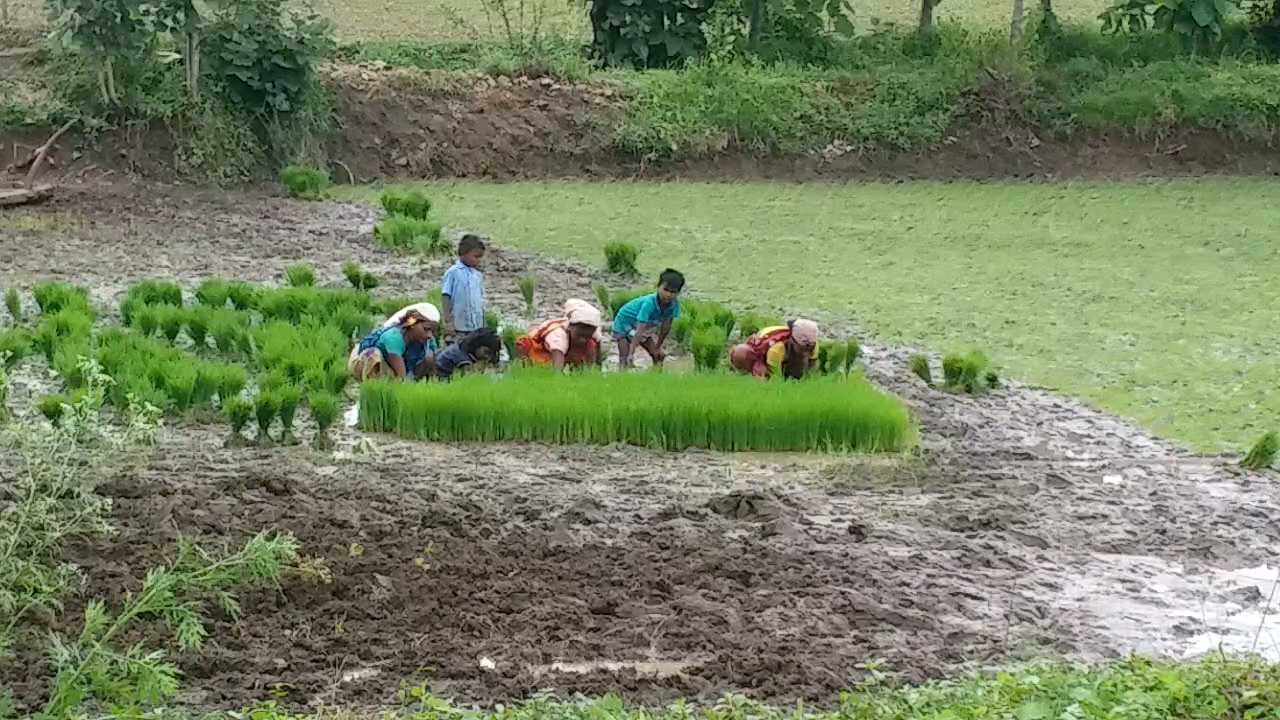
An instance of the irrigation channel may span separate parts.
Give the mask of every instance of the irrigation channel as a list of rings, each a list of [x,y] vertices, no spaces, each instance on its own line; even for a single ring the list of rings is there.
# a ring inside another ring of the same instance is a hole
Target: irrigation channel
[[[473,445],[416,442],[339,428],[333,453],[306,447],[224,448],[225,426],[190,418],[171,421],[157,450],[104,485],[120,532],[108,541],[82,542],[71,550],[94,591],[125,592],[148,566],[167,556],[179,532],[216,544],[272,527],[289,529],[334,571],[329,585],[293,584],[244,598],[245,617],[233,625],[220,620],[205,656],[181,656],[185,702],[197,708],[236,708],[271,695],[298,707],[313,701],[386,704],[401,680],[415,677],[457,700],[502,701],[539,691],[622,692],[639,703],[742,692],[761,698],[824,701],[859,677],[858,663],[877,658],[902,678],[915,679],[1040,657],[1107,658],[1134,650],[1179,658],[1222,648],[1258,650],[1280,660],[1280,629],[1261,618],[1280,545],[1280,487],[1273,476],[1238,472],[1230,459],[1195,455],[1073,401],[1015,383],[978,398],[931,390],[907,372],[909,350],[867,341],[864,362],[867,380],[906,401],[921,426],[921,456],[774,455],[655,451],[621,446]],[[188,287],[211,275],[273,283],[293,261],[313,262],[323,283],[341,283],[341,264],[354,259],[382,277],[387,294],[411,294],[445,262],[408,260],[378,251],[369,237],[376,211],[338,203],[307,204],[253,194],[122,184],[71,190],[46,205],[6,213],[0,244],[0,285],[26,288],[49,276],[88,287],[95,304],[114,307],[129,284],[148,277],[174,278]],[[593,269],[503,250],[500,241],[486,263],[492,300],[506,318],[524,316],[515,278],[536,272],[543,316],[565,296],[590,297]],[[31,401],[52,383],[41,362],[20,365],[10,405],[35,423]],[[39,696],[42,658],[32,655],[0,668],[22,704]]]

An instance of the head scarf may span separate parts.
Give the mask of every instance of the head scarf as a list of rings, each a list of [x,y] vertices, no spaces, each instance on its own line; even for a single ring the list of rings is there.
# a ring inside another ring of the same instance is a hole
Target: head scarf
[[[569,299],[564,303],[563,311],[566,318],[570,324],[583,324],[598,328],[602,325],[602,315],[600,311],[589,303],[580,299]]]
[[[399,325],[408,313],[412,312],[416,312],[422,316],[425,320],[438,323],[440,320],[440,312],[434,304],[426,302],[411,305],[401,309],[384,322],[383,327],[389,327]]]
[[[816,345],[818,341],[819,331],[817,323],[811,320],[803,319],[796,319],[791,324],[791,337],[794,342],[804,345]]]
[[[404,328],[410,328],[420,323],[426,322],[428,319],[416,310],[410,309],[404,312],[399,321],[400,326]]]

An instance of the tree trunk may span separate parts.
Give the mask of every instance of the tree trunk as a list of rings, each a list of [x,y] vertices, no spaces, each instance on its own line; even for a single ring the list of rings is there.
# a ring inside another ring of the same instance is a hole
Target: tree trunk
[[[937,0],[921,0],[921,5],[919,21],[919,31],[923,34],[932,33],[934,25],[934,10],[937,4]]]
[[[1053,11],[1052,6],[1052,0],[1040,0],[1041,11],[1045,14],[1052,14]]]
[[[192,102],[199,101],[200,52],[199,47],[199,36],[195,30],[189,30],[186,36],[186,77],[189,97]]]
[[[751,0],[750,15],[749,40],[753,45],[759,42],[761,36],[763,31],[764,17],[764,6],[765,0]]]
[[[106,84],[108,94],[111,104],[120,105],[120,97],[116,85],[114,74],[114,64],[112,56],[108,55],[105,62]]]
[[[1010,39],[1012,43],[1018,43],[1022,40],[1024,27],[1024,0],[1013,0],[1010,34]]]

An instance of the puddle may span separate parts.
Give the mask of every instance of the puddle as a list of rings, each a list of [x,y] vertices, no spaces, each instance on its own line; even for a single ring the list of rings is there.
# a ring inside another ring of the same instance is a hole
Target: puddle
[[[639,675],[661,678],[680,675],[700,661],[692,660],[615,661],[611,660],[589,660],[591,661],[557,662],[546,665],[531,666],[531,670],[536,674],[566,673],[571,674],[587,674],[597,672],[607,672],[616,673],[629,670]]]

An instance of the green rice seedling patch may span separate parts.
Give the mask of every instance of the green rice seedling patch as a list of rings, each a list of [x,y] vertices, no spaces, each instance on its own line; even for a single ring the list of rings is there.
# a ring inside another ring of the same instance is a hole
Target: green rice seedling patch
[[[0,333],[0,355],[3,359],[3,365],[10,369],[33,352],[33,339],[29,331],[22,328],[13,328]]]
[[[315,285],[316,281],[316,274],[313,267],[304,263],[297,263],[291,265],[286,268],[285,275],[286,283],[292,287],[311,287]]]
[[[535,316],[535,301],[536,289],[538,284],[536,276],[532,275],[523,275],[518,280],[518,287],[521,295],[525,303],[527,317],[531,322]]]
[[[381,284],[379,278],[371,273],[364,271],[358,263],[351,261],[344,264],[342,271],[344,276],[352,287],[359,291],[367,291],[375,289]]]
[[[1268,432],[1258,439],[1243,459],[1241,465],[1247,469],[1258,470],[1269,468],[1275,463],[1277,456],[1280,452],[1280,436],[1275,432]]]
[[[311,445],[318,450],[328,450],[333,448],[334,444],[329,432],[330,427],[335,423],[339,413],[340,403],[337,395],[333,393],[324,391],[310,393],[308,400],[311,416],[317,427],[317,430]]]
[[[719,368],[726,356],[726,347],[728,334],[721,325],[710,324],[697,329],[694,333],[691,342],[691,347],[695,368],[701,371],[713,371]]]
[[[604,250],[607,271],[628,278],[635,278],[640,274],[636,264],[639,256],[639,250],[634,244],[622,242],[613,242],[605,245]]]
[[[332,185],[331,178],[326,171],[314,167],[298,165],[288,165],[281,170],[279,176],[280,181],[292,197],[307,200],[320,200],[324,198],[326,192]]]
[[[944,384],[947,389],[972,394],[978,394],[992,388],[991,380],[997,376],[990,369],[990,362],[985,354],[976,349],[965,353],[952,353],[944,356],[943,365]]]
[[[924,354],[912,354],[909,360],[910,371],[929,386],[933,386],[933,381],[932,374],[928,358]]]
[[[428,220],[432,206],[431,200],[423,191],[416,189],[389,188],[381,193],[380,202],[386,213],[390,216],[397,215],[420,220]]]
[[[85,306],[69,305],[71,306],[59,306],[60,309],[42,317],[36,328],[34,339],[35,346],[45,357],[48,362],[53,363],[55,353],[59,345],[70,338],[87,339],[92,335],[94,316],[91,310]]]
[[[23,323],[24,315],[21,298],[18,292],[15,288],[8,288],[5,294],[4,303],[12,321],[15,325]]]
[[[33,297],[42,314],[51,315],[65,309],[76,309],[92,317],[96,317],[88,299],[88,291],[84,288],[59,282],[47,282],[36,284],[33,289]]]
[[[254,405],[247,400],[239,397],[229,399],[223,403],[223,412],[231,428],[231,432],[224,444],[225,447],[241,447],[247,445],[248,441],[243,435],[243,431],[254,412]]]
[[[503,377],[469,375],[447,384],[379,381],[361,384],[359,417],[362,429],[397,433],[406,437],[435,441],[534,442],[602,444],[619,443],[674,450],[697,447],[729,451],[829,451],[896,452],[914,446],[917,434],[905,406],[896,398],[874,389],[862,377],[821,378],[789,383],[764,383],[742,376],[712,373],[559,374],[535,368],[521,368]]]
[[[374,229],[374,238],[378,244],[389,250],[401,253],[414,253],[426,255],[439,255],[448,253],[451,247],[442,234],[442,226],[434,221],[398,215],[393,215],[377,223]]]
[[[302,400],[302,392],[297,386],[290,384],[274,390],[278,406],[278,416],[281,422],[282,430],[280,443],[284,445],[296,445],[300,443],[294,434],[294,426],[297,410]]]
[[[608,287],[602,283],[593,283],[592,289],[600,308],[611,318],[614,314],[610,291]]]
[[[200,304],[215,309],[225,308],[229,299],[230,283],[223,278],[208,278],[199,284],[195,292],[196,301]]]
[[[279,403],[274,393],[268,390],[260,390],[254,399],[253,404],[254,416],[258,427],[257,444],[261,446],[267,446],[271,445],[270,428],[279,410]]]

